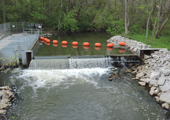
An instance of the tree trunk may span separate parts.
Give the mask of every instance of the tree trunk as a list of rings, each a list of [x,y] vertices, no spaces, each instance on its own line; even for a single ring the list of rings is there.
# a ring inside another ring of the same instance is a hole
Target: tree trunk
[[[127,35],[129,31],[128,30],[128,14],[127,9],[128,11],[127,6],[127,0],[125,0],[125,34]]]
[[[5,24],[6,22],[5,13],[4,0],[2,0],[2,4],[3,12],[3,20]]]
[[[60,24],[61,16],[62,4],[62,0],[61,1],[61,6],[59,15],[59,19],[58,22],[59,20],[58,25],[58,33],[60,29]]]
[[[156,32],[155,37],[156,39],[158,37],[161,32],[162,29],[169,18],[170,10],[169,11],[170,5],[170,0],[167,1],[169,2],[167,2],[165,7],[161,15],[160,16],[158,23]],[[168,17],[165,21],[165,15],[167,12],[168,10]]]
[[[3,14],[4,28],[4,31],[6,31],[6,23],[5,25],[6,22],[5,13],[4,0],[2,0],[2,4]]]
[[[164,26],[168,21],[170,17],[170,13],[169,13],[167,18],[162,24],[159,30],[158,35],[159,35],[162,30]]]
[[[157,16],[155,19],[154,27],[152,31],[152,37],[151,44],[153,44],[153,42],[155,31],[156,26],[157,22],[157,19],[159,15],[159,12]]]
[[[149,24],[151,17],[152,13],[153,15],[154,7],[154,0],[151,1],[152,7],[152,9],[150,13],[147,21],[146,32],[146,36],[145,43],[147,43],[148,33],[149,28]]]

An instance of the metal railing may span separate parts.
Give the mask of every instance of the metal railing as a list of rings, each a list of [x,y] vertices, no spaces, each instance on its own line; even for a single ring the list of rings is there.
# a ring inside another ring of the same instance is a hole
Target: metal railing
[[[26,51],[30,49],[34,43],[40,36],[41,33],[42,35],[42,26],[40,29],[41,24],[36,23],[20,22],[9,22],[11,23],[0,24],[0,39],[4,38],[3,41],[3,43],[7,42],[8,43],[9,39],[11,42],[12,43],[6,44],[6,46],[1,49],[0,50],[0,57],[6,58],[5,59],[5,61],[0,60],[1,65],[2,64],[5,64],[11,62],[7,59],[11,57],[11,56],[15,56],[15,58],[22,59],[23,64],[26,64]],[[17,55],[19,56],[16,56]]]
[[[39,36],[39,30],[35,32],[34,31],[34,35],[33,33],[29,38],[28,40],[27,38],[27,49],[30,49],[34,42],[35,41],[31,41],[33,40]],[[32,32],[32,31],[31,30],[31,32]]]
[[[40,34],[42,34],[42,24],[37,23],[21,22],[10,22],[8,23],[0,24],[0,39],[9,35],[20,33],[27,34],[34,34],[35,31],[39,31]]]
[[[10,34],[10,23],[6,23],[4,24],[0,24],[0,39],[1,39],[6,36]]]

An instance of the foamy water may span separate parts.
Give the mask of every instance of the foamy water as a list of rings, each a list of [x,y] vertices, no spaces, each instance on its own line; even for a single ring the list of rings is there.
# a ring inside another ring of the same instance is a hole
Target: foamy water
[[[67,88],[68,87],[71,85],[81,83],[87,83],[92,84],[97,87],[98,81],[102,75],[109,75],[109,69],[95,68],[97,69],[74,69],[56,70],[23,70],[18,77],[23,79],[25,83],[23,84],[26,84],[22,87],[26,86],[30,86],[33,87],[34,90],[41,87],[49,88],[51,87],[63,85]]]
[[[16,99],[10,110],[7,114],[7,118],[10,119],[12,115],[18,120],[46,120],[50,119],[65,120],[73,119],[78,120],[86,120],[90,118],[94,120],[98,120],[127,119],[133,120],[156,119],[165,119],[170,117],[166,117],[167,112],[161,108],[161,106],[156,103],[144,88],[139,86],[134,80],[131,80],[131,77],[124,74],[119,71],[122,75],[111,82],[107,80],[112,72],[110,69],[96,68],[94,69],[82,69],[48,70],[22,70],[18,73],[14,74],[10,76],[11,80],[16,88]],[[14,81],[11,79],[17,79]]]

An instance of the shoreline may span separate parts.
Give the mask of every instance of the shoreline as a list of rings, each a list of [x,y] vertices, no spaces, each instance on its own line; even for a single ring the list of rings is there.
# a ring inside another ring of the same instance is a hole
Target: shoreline
[[[150,55],[144,55],[143,64],[134,68],[132,67],[130,67],[134,69],[126,69],[126,72],[133,73],[131,74],[136,74],[134,80],[138,80],[139,85],[144,86],[149,86],[149,93],[150,95],[155,97],[155,101],[162,105],[163,108],[170,110],[170,50],[169,52],[167,48],[156,51]],[[126,43],[125,47],[133,53],[137,53],[140,49],[149,49],[150,47],[150,45],[146,45],[140,42],[119,36],[113,36],[115,37],[111,37],[107,42],[110,42],[119,46],[119,42],[124,42]]]
[[[11,105],[10,104],[11,101],[14,97],[14,95],[11,88],[8,86],[4,86],[0,87],[0,114],[5,114],[7,110],[6,108]]]

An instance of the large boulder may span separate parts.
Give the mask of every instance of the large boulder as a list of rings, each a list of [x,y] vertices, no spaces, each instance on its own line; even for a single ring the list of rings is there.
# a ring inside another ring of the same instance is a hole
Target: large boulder
[[[163,103],[162,106],[164,108],[169,109],[170,107],[168,103]]]
[[[166,76],[170,74],[170,68],[166,66],[163,66],[159,68],[159,71]]]
[[[165,93],[162,93],[160,96],[160,101],[165,102],[169,104],[170,104],[170,91],[169,91]]]
[[[146,85],[146,82],[139,82],[138,81],[139,85],[144,86]]]
[[[163,86],[159,86],[159,87],[162,92],[166,92],[166,91],[170,90],[170,81],[166,81]]]
[[[144,76],[145,75],[142,71],[140,74],[139,72],[136,76],[137,80],[138,79]]]
[[[158,79],[159,78],[161,73],[159,71],[155,71],[151,73],[150,78],[150,79],[154,80],[152,79]]]
[[[148,83],[150,82],[150,79],[140,79],[140,81]]]
[[[0,110],[0,114],[2,114],[6,113],[6,110]]]
[[[152,86],[158,86],[158,81],[156,80],[150,80],[149,84]]]
[[[164,48],[166,49],[163,49],[159,50],[159,54],[160,53],[164,55],[166,55],[168,53],[168,49]]]
[[[152,95],[156,94],[155,93],[155,91],[156,87],[152,86],[154,87],[151,87],[149,94]]]
[[[145,60],[148,59],[153,58],[151,56],[147,55],[144,54],[144,58]]]
[[[163,86],[166,80],[166,78],[164,77],[160,77],[158,81],[158,85]]]

